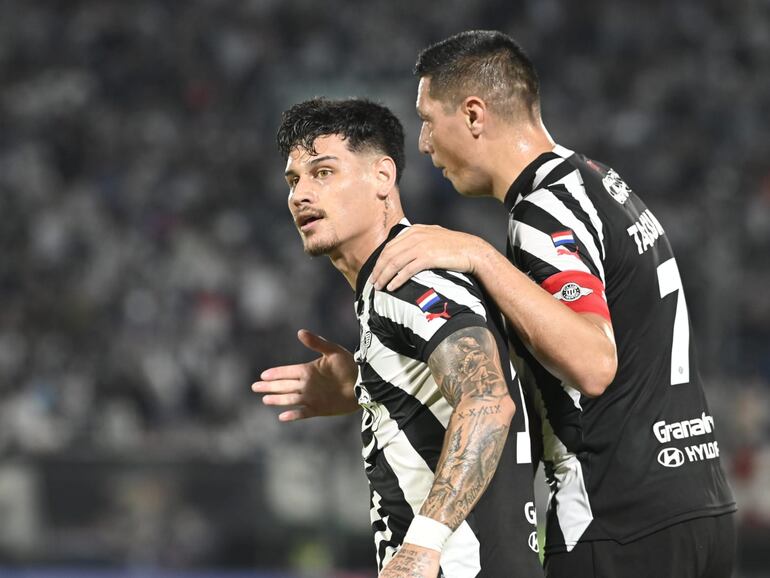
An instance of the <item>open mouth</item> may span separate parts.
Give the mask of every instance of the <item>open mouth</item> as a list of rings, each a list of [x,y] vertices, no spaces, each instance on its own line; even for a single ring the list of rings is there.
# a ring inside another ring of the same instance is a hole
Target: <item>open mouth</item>
[[[323,218],[322,214],[312,213],[307,213],[302,215],[297,216],[296,221],[297,225],[300,230],[304,232],[312,228],[315,223]]]

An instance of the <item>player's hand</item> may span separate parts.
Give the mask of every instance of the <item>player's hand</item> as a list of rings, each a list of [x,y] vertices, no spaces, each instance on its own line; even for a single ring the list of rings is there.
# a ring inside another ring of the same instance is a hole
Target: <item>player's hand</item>
[[[350,413],[360,408],[353,392],[358,370],[352,354],[346,349],[306,330],[299,330],[298,335],[299,342],[322,356],[308,363],[269,368],[261,373],[260,380],[251,385],[254,392],[264,394],[263,403],[289,409],[280,413],[278,417],[280,421],[293,421],[318,416],[326,416]]]
[[[436,225],[413,225],[406,231],[388,242],[378,259],[372,273],[372,282],[377,290],[385,287],[389,290],[395,290],[416,274],[427,269],[443,269],[474,274],[474,260],[484,251],[485,241],[472,235],[451,230]]]
[[[407,543],[405,543],[390,561],[379,575],[379,578],[437,578],[440,567],[440,554],[438,551]]]

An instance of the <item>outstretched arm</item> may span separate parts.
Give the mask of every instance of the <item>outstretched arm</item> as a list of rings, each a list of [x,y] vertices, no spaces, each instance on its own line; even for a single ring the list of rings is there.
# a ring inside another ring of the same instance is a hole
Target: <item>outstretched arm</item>
[[[444,340],[429,357],[429,365],[435,380],[444,396],[454,409],[448,425],[432,488],[405,537],[403,546],[383,571],[381,578],[390,578],[410,576],[436,577],[442,544],[465,519],[487,487],[495,472],[507,438],[509,426],[516,409],[508,391],[494,337],[485,327],[471,327],[459,330]],[[413,573],[405,572],[412,567]]]
[[[613,379],[617,368],[617,355],[611,323],[601,316],[593,313],[577,313],[553,297],[515,267],[489,243],[473,235],[449,230],[436,226],[414,225],[390,242],[382,252],[372,273],[372,280],[376,288],[387,286],[388,290],[394,290],[419,271],[437,268],[469,273],[479,280],[506,317],[522,341],[543,366],[562,380],[575,387],[588,396],[599,396]]]
[[[260,380],[251,385],[254,392],[265,394],[262,403],[288,409],[279,414],[280,421],[293,421],[318,416],[327,416],[351,413],[360,408],[354,394],[354,386],[358,370],[351,353],[344,348],[306,330],[299,330],[298,335],[299,341],[308,348],[322,355],[311,362],[293,365],[270,368],[262,372]]]

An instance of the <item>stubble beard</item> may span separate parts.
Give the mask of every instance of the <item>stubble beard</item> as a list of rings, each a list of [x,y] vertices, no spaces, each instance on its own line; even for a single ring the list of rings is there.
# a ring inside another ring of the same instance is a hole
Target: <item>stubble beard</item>
[[[329,239],[321,239],[314,243],[311,239],[305,239],[304,248],[305,253],[312,257],[316,257],[330,254],[333,251],[339,246],[339,240],[335,232]]]

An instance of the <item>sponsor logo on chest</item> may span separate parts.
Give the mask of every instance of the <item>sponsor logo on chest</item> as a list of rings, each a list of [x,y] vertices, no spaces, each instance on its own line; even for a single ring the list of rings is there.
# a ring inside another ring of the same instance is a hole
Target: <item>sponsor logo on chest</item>
[[[712,416],[707,415],[703,412],[701,417],[668,424],[665,420],[657,421],[653,426],[653,432],[655,436],[661,444],[667,443],[673,439],[684,439],[712,433],[714,428],[714,421]]]
[[[713,417],[703,412],[701,416],[692,419],[669,423],[664,420],[659,421],[654,424],[652,430],[655,437],[661,444],[669,443],[673,440],[678,440],[712,434],[714,430],[714,422]],[[719,458],[719,448],[716,440],[687,446],[682,449],[674,447],[665,447],[660,450],[657,456],[657,461],[663,466],[669,468],[677,468],[685,464]]]
[[[691,463],[719,458],[719,449],[717,441],[714,441],[686,447],[682,450],[672,447],[663,448],[659,453],[657,459],[660,464],[668,468],[676,468],[681,466],[687,462]]]

